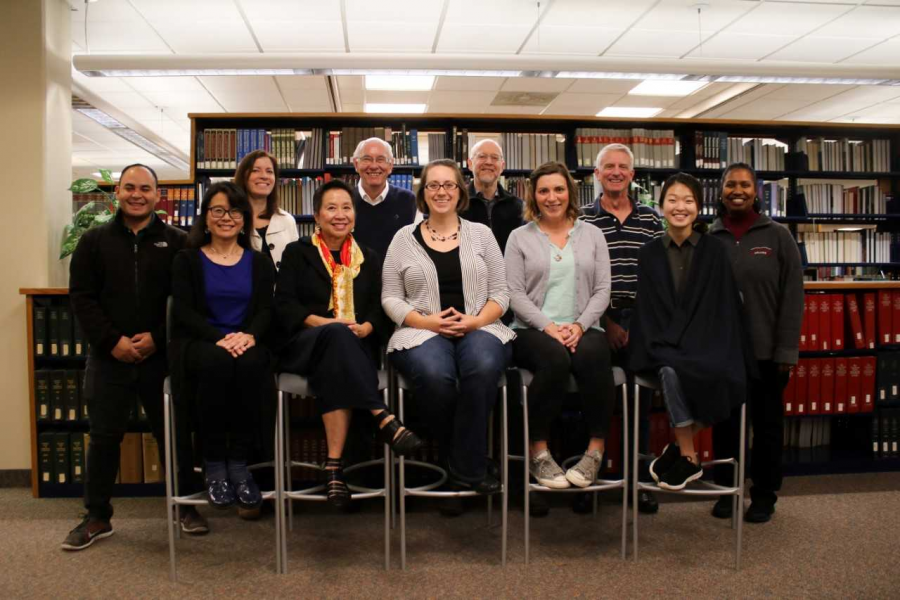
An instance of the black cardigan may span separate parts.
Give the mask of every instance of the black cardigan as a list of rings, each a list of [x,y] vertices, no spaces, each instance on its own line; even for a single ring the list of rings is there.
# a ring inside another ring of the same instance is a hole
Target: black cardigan
[[[310,237],[304,237],[299,240],[288,244],[284,251],[278,275],[275,296],[275,312],[278,325],[274,342],[276,348],[282,348],[305,327],[304,320],[311,315],[329,318],[335,317],[328,307],[332,291],[332,280],[326,269],[318,250],[312,243]],[[358,275],[354,280],[354,305],[358,324],[369,322],[375,330],[370,337],[376,345],[387,340],[393,330],[381,307],[382,260],[373,250],[361,246],[364,260]]]
[[[672,367],[678,375],[694,418],[705,425],[711,425],[728,417],[733,409],[745,401],[749,377],[755,373],[740,297],[724,243],[710,235],[703,235],[696,248],[681,294],[676,296],[671,272],[662,239],[658,238],[644,245],[639,254],[637,299],[629,333],[630,368],[636,372],[656,372],[662,366]]]

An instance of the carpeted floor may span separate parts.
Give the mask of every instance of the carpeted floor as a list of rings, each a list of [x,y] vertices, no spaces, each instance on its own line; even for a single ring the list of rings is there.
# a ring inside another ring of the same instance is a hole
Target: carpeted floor
[[[399,571],[399,534],[394,534],[391,572],[384,572],[381,504],[370,500],[357,514],[337,515],[320,504],[304,504],[297,509],[294,533],[289,534],[289,573],[281,577],[274,572],[274,519],[241,522],[233,512],[210,513],[213,534],[178,541],[179,583],[170,584],[163,498],[116,500],[115,535],[80,553],[63,552],[58,545],[77,521],[79,500],[33,500],[26,489],[0,489],[0,598],[109,598],[428,597],[507,598],[540,597],[651,597],[900,598],[900,473],[788,478],[775,516],[769,525],[745,525],[742,571],[733,570],[733,537],[728,523],[709,517],[712,502],[664,499],[659,515],[641,518],[640,561],[627,561],[619,559],[620,504],[606,496],[597,519],[572,514],[567,505],[568,495],[555,495],[549,517],[532,520],[532,564],[524,566],[523,519],[520,507],[510,510],[509,563],[505,569],[500,566],[500,528],[486,528],[483,502],[458,519],[442,519],[430,504],[417,503],[408,517],[409,537],[408,572]]]

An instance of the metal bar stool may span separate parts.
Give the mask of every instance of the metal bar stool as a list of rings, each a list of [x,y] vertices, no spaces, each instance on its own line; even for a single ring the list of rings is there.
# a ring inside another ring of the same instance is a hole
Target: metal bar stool
[[[726,495],[733,496],[732,527],[735,531],[735,569],[740,570],[742,531],[742,511],[744,491],[746,405],[742,403],[739,458],[718,459],[701,463],[701,467],[729,464],[734,466],[734,483],[732,487],[724,487],[708,481],[698,480],[685,489],[677,491],[661,488],[653,483],[640,483],[636,476],[633,488],[633,535],[634,561],[638,559],[638,506],[637,498],[639,490],[696,496],[715,497]],[[637,399],[640,387],[656,390],[660,390],[660,384],[655,376],[635,374],[635,397]],[[639,403],[635,402],[635,412],[633,445],[633,465],[635,475],[637,471],[639,458],[653,458],[647,455],[638,455],[638,444]]]
[[[275,467],[282,475],[281,480],[284,484],[279,490],[278,512],[282,529],[281,543],[282,573],[287,573],[287,530],[293,531],[293,500],[320,502],[328,501],[322,493],[326,486],[322,484],[299,490],[292,490],[291,469],[295,466],[302,466],[320,471],[324,468],[320,465],[297,461],[290,459],[290,414],[289,403],[284,402],[284,393],[304,397],[315,397],[315,391],[311,389],[307,378],[289,373],[280,373],[277,379],[278,405],[278,426],[280,437],[284,442],[276,454],[280,464]],[[348,484],[351,491],[351,501],[380,497],[384,497],[384,564],[386,571],[390,565],[390,531],[391,509],[390,491],[391,471],[391,452],[388,445],[384,444],[384,457],[355,464],[345,469],[345,474],[368,466],[383,464],[385,485],[382,489],[377,489]],[[378,370],[378,389],[383,395],[386,406],[388,399],[388,378],[386,370]],[[284,516],[285,503],[288,507],[288,518]]]
[[[528,422],[528,390],[533,378],[533,372],[519,368],[522,385],[523,429],[523,455],[509,455],[510,460],[522,460],[524,465],[524,481],[525,563],[528,564],[530,556],[530,507],[529,492],[594,492],[594,512],[596,516],[597,500],[597,492],[607,490],[622,489],[622,499],[621,557],[625,560],[627,539],[627,494],[629,475],[629,461],[627,392],[625,371],[618,367],[613,367],[614,386],[622,388],[623,402],[623,477],[619,480],[596,479],[593,484],[585,488],[573,487],[562,489],[552,489],[530,481],[529,463],[530,445]],[[571,374],[565,393],[574,393],[578,391],[577,382]],[[573,457],[564,462],[564,466],[573,463],[579,457]]]
[[[181,496],[178,489],[177,464],[175,437],[176,426],[170,377],[166,377],[164,384],[164,435],[165,453],[166,499],[170,563],[170,581],[177,581],[176,564],[175,539],[181,537],[181,529],[177,527],[180,520],[180,505],[209,505],[204,492]],[[281,443],[280,432],[276,422],[275,441],[276,464],[275,475],[276,490],[262,492],[263,501],[276,501],[280,484],[280,472],[277,467],[279,447]],[[276,509],[275,537],[276,549],[276,572],[281,573],[282,563],[281,516]],[[271,466],[271,462],[249,466],[253,469],[263,466]]]
[[[473,491],[434,491],[447,480],[447,472],[437,465],[420,461],[407,460],[401,455],[399,461],[399,505],[401,548],[401,569],[406,570],[406,513],[405,500],[407,496],[434,497],[442,498],[455,497],[473,497],[481,495]],[[505,568],[507,551],[508,485],[508,440],[507,417],[507,391],[505,374],[501,374],[498,385],[501,390],[501,456],[500,467],[502,472],[501,501],[501,563]],[[418,466],[438,472],[440,476],[436,482],[413,488],[406,488],[405,469],[407,464]],[[394,370],[396,375],[398,411],[400,420],[404,420],[404,400],[405,392],[412,391],[412,385],[398,372]],[[488,448],[489,456],[493,456],[492,432],[493,428],[493,410],[488,427]],[[488,509],[487,513],[488,525],[492,524],[493,495],[487,495]]]

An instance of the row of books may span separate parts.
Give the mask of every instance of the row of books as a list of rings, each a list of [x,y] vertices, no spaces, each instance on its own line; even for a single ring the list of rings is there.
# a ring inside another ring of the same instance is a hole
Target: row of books
[[[254,150],[264,150],[273,154],[282,169],[288,168],[301,169],[321,169],[325,163],[324,149],[324,135],[321,127],[305,131],[290,129],[274,129],[270,131],[258,128],[249,129],[227,128],[208,128],[198,133],[196,141],[196,166],[202,169],[235,169],[243,157]]]
[[[427,134],[426,142],[428,151],[427,158],[430,161],[438,159],[449,158],[451,155],[448,148],[447,140],[447,136],[444,132],[434,133],[433,132]]]
[[[801,418],[784,420],[784,448],[791,449],[801,449],[821,447],[831,445],[833,419],[826,417],[807,416]]]
[[[860,350],[896,344],[900,344],[900,290],[881,289],[876,292],[824,294],[807,292],[804,297],[804,310],[799,347],[799,351],[837,351],[853,348]],[[848,326],[850,335],[846,335]]]
[[[634,154],[634,168],[676,168],[678,149],[674,130],[653,130],[641,128],[624,129],[578,128],[575,133],[575,149],[578,168],[594,168],[600,151],[609,144],[618,143],[628,145]]]
[[[84,389],[85,371],[72,369],[60,370],[37,369],[34,373],[34,391],[36,418],[36,422],[65,422],[88,421],[88,406]]]
[[[34,357],[83,357],[87,355],[88,347],[83,331],[74,317],[69,304],[40,304],[36,301],[33,310],[33,327]]]
[[[876,394],[889,393],[892,374],[885,361],[883,372],[879,373],[878,383],[876,391],[876,358],[871,356],[862,357],[812,358],[801,358],[796,366],[791,369],[789,381],[783,393],[784,415],[844,414],[849,413],[870,412],[874,411]]]
[[[408,129],[403,124],[400,130],[394,130],[390,127],[345,127],[338,131],[329,131],[325,165],[352,165],[352,158],[359,143],[367,139],[375,137],[386,141],[391,144],[394,157],[394,165],[419,165],[419,133],[417,129]]]
[[[872,420],[872,448],[874,457],[879,459],[900,458],[900,410],[894,409],[881,409]]]
[[[324,177],[308,177],[280,179],[277,183],[279,202],[282,209],[294,215],[309,215],[313,213],[313,197],[316,191],[324,182]]]
[[[861,187],[857,185],[850,186],[834,183],[801,183],[798,187],[799,194],[797,198],[802,215],[811,214],[886,214],[893,211],[892,202],[889,210],[888,196],[882,191],[878,185],[872,185]]]
[[[807,168],[801,170],[818,171],[881,172],[887,172],[891,170],[891,155],[890,140],[886,139],[862,140],[853,140],[846,138],[837,139],[817,138],[804,138],[798,140],[795,144],[795,150],[807,156],[808,164]]]
[[[827,232],[811,231],[801,231],[805,227],[816,228],[816,226],[802,226],[798,226],[797,241],[805,264],[812,263],[889,263],[900,261],[900,240],[896,233],[880,232],[870,229],[864,229],[860,231],[831,231]]]
[[[787,146],[773,139],[759,138],[730,137],[728,133],[722,132],[706,132],[696,131],[694,140],[695,148],[695,168],[721,169],[732,163],[747,163],[757,170],[772,171],[785,171],[785,161]]]
[[[41,484],[54,484],[83,483],[85,477],[87,452],[90,441],[90,434],[78,432],[42,432],[38,437],[39,480]],[[151,433],[126,433],[121,444],[120,467],[116,483],[132,484],[143,483],[158,483],[164,481],[164,476],[158,444]]]
[[[565,134],[517,133],[501,133],[500,138],[500,145],[504,150],[506,169],[532,170],[547,162],[554,161],[565,163]],[[467,158],[469,146],[467,142],[463,156]]]
[[[199,204],[196,200],[195,190],[193,186],[179,186],[173,188],[165,195],[161,195],[157,207],[157,211],[164,211],[166,215],[165,220],[170,225],[184,227],[193,226],[194,218],[199,212]]]

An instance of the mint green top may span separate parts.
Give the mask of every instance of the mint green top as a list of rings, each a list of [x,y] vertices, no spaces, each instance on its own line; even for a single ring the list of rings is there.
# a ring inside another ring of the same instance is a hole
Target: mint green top
[[[545,316],[553,322],[558,324],[575,322],[577,315],[575,314],[576,274],[574,256],[571,244],[567,242],[565,247],[561,250],[551,243],[549,247],[550,255],[550,266],[549,277],[546,294],[541,309]]]

